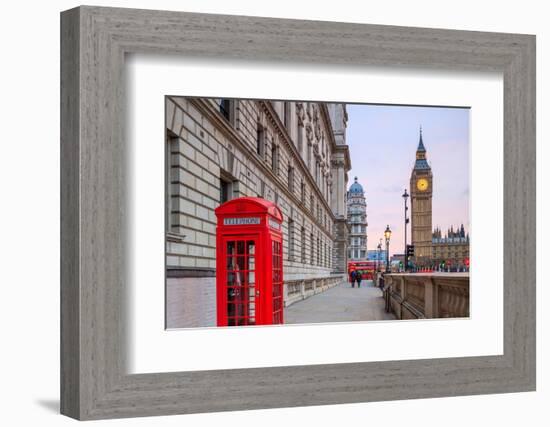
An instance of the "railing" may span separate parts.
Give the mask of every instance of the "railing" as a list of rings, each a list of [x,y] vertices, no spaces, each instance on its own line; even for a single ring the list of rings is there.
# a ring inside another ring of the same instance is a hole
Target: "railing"
[[[284,288],[285,293],[284,302],[285,308],[295,302],[302,300],[331,288],[346,279],[344,275],[330,275],[332,276],[319,277],[307,279],[292,280],[286,281],[285,279]]]
[[[424,273],[402,274],[385,274],[383,288],[386,305],[386,310],[394,313],[398,319],[439,318],[448,318],[469,317],[469,273]]]

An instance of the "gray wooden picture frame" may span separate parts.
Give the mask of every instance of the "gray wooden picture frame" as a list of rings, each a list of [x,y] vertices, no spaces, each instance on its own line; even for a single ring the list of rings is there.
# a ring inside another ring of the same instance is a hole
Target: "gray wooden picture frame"
[[[93,7],[84,6],[61,13],[61,412],[78,420],[333,404],[372,401],[526,391],[535,390],[535,36],[527,35],[477,32],[173,12]],[[126,262],[125,191],[124,62],[126,52],[293,62],[305,64],[376,65],[456,70],[490,70],[504,73],[504,318],[503,355],[435,359],[127,375],[125,368],[126,352],[125,295]]]

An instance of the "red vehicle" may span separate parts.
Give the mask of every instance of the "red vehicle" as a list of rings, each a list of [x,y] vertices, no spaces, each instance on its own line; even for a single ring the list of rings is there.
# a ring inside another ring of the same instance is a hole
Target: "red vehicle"
[[[352,271],[362,271],[362,280],[373,280],[375,274],[377,263],[376,261],[348,261],[348,278]]]
[[[231,200],[219,206],[215,211],[217,217],[216,278],[217,326],[228,326],[283,324],[283,277],[282,246],[283,240],[281,226],[283,219],[280,209],[273,203],[261,198],[244,197]]]

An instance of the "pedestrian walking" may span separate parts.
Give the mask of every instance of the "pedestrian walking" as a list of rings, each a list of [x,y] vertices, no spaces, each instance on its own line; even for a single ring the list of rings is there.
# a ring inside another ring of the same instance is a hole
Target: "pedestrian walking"
[[[359,289],[361,285],[362,276],[362,272],[361,271],[357,271],[356,278],[358,286]]]
[[[353,270],[350,274],[351,287],[354,288],[357,274],[355,270]]]

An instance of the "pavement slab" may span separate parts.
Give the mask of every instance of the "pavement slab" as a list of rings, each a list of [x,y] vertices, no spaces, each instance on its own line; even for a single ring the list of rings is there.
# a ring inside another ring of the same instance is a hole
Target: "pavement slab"
[[[395,320],[395,316],[385,311],[385,305],[381,290],[374,286],[374,281],[363,281],[360,288],[352,288],[350,283],[344,282],[328,290],[293,304],[285,309],[285,324],[324,323],[359,321]]]

